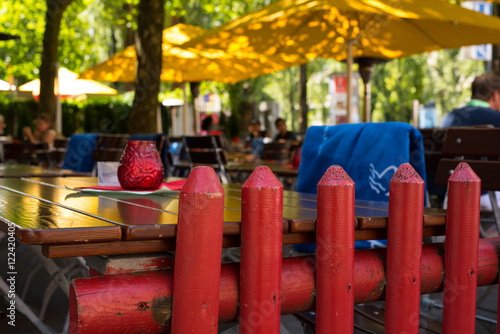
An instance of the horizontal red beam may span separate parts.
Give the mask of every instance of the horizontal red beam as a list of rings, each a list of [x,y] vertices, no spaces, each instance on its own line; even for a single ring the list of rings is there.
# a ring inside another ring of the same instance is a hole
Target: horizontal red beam
[[[111,333],[152,333],[169,332],[171,320],[172,292],[172,282],[173,274],[171,270],[156,271],[115,275],[105,275],[74,280],[70,289],[70,333],[93,333],[100,332]],[[281,310],[282,314],[290,314],[314,309],[315,295],[314,257],[283,258],[282,273],[282,300]],[[386,249],[356,251],[355,258],[354,302],[359,303],[370,302],[382,299],[385,292],[385,271]],[[219,308],[219,323],[237,321],[238,308],[239,264],[227,264],[222,266],[221,274]],[[444,244],[425,244],[422,251],[421,294],[439,292],[443,288]],[[498,283],[498,250],[500,246],[500,238],[479,239],[478,287]]]

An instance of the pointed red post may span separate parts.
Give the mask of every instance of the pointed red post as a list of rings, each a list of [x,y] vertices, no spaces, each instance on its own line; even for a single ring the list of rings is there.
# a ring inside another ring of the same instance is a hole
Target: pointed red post
[[[241,203],[241,245],[239,323],[239,333],[244,334],[250,333],[255,334],[280,334],[281,298],[282,243],[283,203],[283,186],[268,167],[258,166],[242,186]]]
[[[419,333],[419,326],[420,291],[421,283],[422,243],[423,227],[423,216],[425,183],[410,164],[406,163],[400,166],[390,182],[388,235],[387,258],[387,273],[385,327],[387,333]]]
[[[214,170],[209,167],[196,167],[192,171],[180,192],[179,201],[179,211],[176,241],[176,251],[174,269],[172,310],[172,333],[217,333],[218,328],[219,297],[224,206],[224,191]]]
[[[354,303],[354,244],[355,240],[354,183],[341,166],[330,166],[317,185],[317,211],[316,234],[317,247],[316,262],[316,285],[317,289],[316,306],[316,330],[317,334],[336,333],[353,333]]]
[[[445,267],[443,297],[443,333],[475,333],[475,327],[478,261],[480,205],[481,181],[467,163],[460,163],[448,180],[448,201],[445,250]]]

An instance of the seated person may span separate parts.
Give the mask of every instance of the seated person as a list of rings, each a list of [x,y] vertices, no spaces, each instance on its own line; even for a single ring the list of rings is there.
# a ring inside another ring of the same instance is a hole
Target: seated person
[[[492,125],[495,127],[500,127],[500,77],[492,74],[485,74],[475,78],[471,86],[471,100],[463,107],[455,109],[444,117],[440,127],[470,126],[485,125]],[[483,190],[481,198],[481,210],[490,212],[493,211],[491,201],[487,193]],[[497,203],[500,207],[500,192],[496,192]]]
[[[34,144],[39,143],[47,143],[49,149],[53,149],[54,142],[57,137],[57,132],[53,129],[52,124],[52,120],[48,114],[42,113],[37,118],[36,127],[36,131],[33,133],[31,128],[28,126],[23,127],[23,136],[25,136],[29,142]]]
[[[274,137],[274,141],[279,142],[290,141],[297,142],[298,140],[295,134],[287,129],[287,126],[285,120],[281,118],[277,118],[275,122],[276,129],[278,130],[278,134]]]
[[[500,77],[492,74],[484,74],[474,79],[471,88],[471,100],[463,107],[455,109],[444,117],[441,124],[442,127],[470,126],[491,124],[496,127],[500,127]]]
[[[260,121],[256,119],[252,119],[248,128],[249,133],[248,134],[245,138],[245,148],[251,148],[252,144],[252,140],[255,138],[264,138],[269,137],[269,135],[266,130],[261,130],[261,125]]]
[[[213,120],[212,116],[208,116],[204,118],[201,125],[201,130],[199,133],[199,135],[207,136],[210,135],[211,129],[212,131],[213,123],[214,123]]]

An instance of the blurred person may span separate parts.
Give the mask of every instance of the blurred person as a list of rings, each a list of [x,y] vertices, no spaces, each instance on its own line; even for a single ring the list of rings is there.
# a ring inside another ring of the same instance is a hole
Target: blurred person
[[[490,124],[496,127],[500,127],[500,77],[492,74],[485,74],[475,78],[471,86],[471,100],[463,107],[454,109],[444,117],[441,123],[441,127],[469,126]]]
[[[5,120],[4,116],[0,114],[0,136],[3,136],[4,134],[4,130],[6,126],[5,121]]]
[[[275,126],[278,132],[278,134],[274,137],[274,141],[278,142],[291,141],[296,142],[298,141],[297,137],[294,132],[288,131],[287,126],[285,120],[281,118],[277,118],[275,122]]]
[[[252,140],[255,138],[265,138],[270,137],[267,131],[263,130],[261,130],[261,124],[259,120],[257,119],[252,119],[250,122],[248,129],[249,132],[245,138],[245,147],[247,148],[251,148],[252,144]]]
[[[212,116],[208,116],[204,118],[201,125],[201,130],[199,134],[200,135],[209,135],[213,125],[213,120]]]
[[[35,132],[33,134],[31,127],[25,126],[22,131],[24,137],[26,137],[28,141],[34,144],[39,143],[48,143],[49,149],[53,149],[54,142],[57,137],[57,133],[55,129],[53,129],[52,120],[48,114],[42,113],[37,117],[36,128]]]

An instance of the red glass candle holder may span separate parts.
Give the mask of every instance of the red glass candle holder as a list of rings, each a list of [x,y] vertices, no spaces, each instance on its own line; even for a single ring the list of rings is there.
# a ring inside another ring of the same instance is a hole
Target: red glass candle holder
[[[163,179],[164,171],[159,152],[156,147],[156,143],[152,141],[129,140],[121,157],[118,169],[118,179],[122,188],[127,189],[158,189],[162,183]]]

